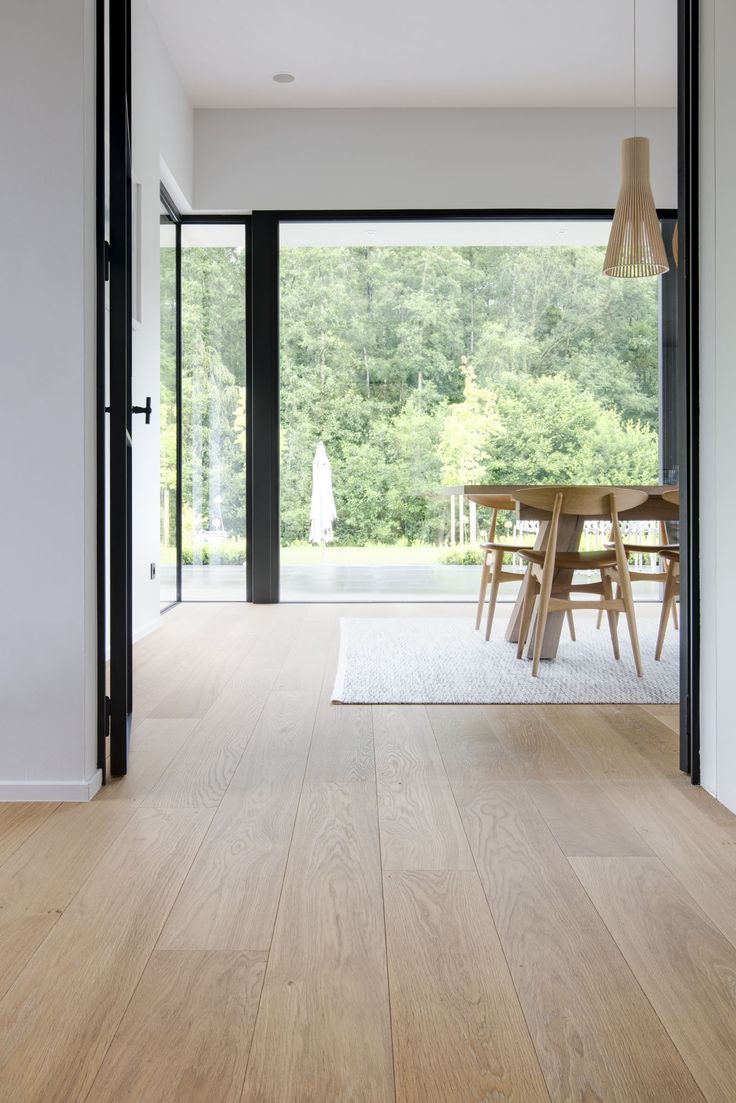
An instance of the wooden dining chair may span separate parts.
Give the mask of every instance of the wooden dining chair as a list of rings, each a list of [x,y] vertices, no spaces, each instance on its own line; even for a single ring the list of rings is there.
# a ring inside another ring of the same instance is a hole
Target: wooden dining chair
[[[655,660],[660,661],[668,623],[671,614],[677,628],[676,611],[676,599],[679,595],[680,589],[680,555],[679,546],[671,546],[661,550],[660,555],[667,565],[665,584],[657,641],[655,651]],[[663,493],[663,499],[675,505],[679,505],[679,489],[674,489]]]
[[[678,546],[670,542],[665,521],[659,521],[659,528],[660,542],[656,544],[638,544],[624,541],[624,547],[629,558],[637,554],[643,554],[658,555],[662,565],[660,570],[639,571],[629,566],[629,576],[632,583],[643,581],[666,584],[669,570],[669,562],[662,553]],[[674,629],[679,629],[678,615],[676,604],[672,604],[671,612]],[[603,616],[603,610],[598,612],[597,629],[601,628]],[[609,540],[606,547],[612,546]]]
[[[486,626],[486,641],[490,637],[499,587],[502,582],[518,582],[522,576],[517,572],[503,571],[503,562],[505,554],[514,554],[522,545],[500,543],[496,541],[498,515],[500,511],[516,511],[516,500],[503,495],[481,495],[476,500],[477,504],[491,509],[491,516],[488,531],[488,541],[480,545],[484,553],[475,626],[477,631],[480,626],[489,585],[491,590]]]
[[[477,504],[492,509],[488,532],[488,541],[480,545],[484,553],[475,627],[477,631],[480,627],[486,598],[490,585],[490,595],[486,620],[485,637],[487,642],[490,638],[500,584],[507,582],[525,583],[525,574],[502,569],[506,554],[518,554],[526,545],[496,541],[498,513],[502,510],[515,512],[517,505],[516,500],[503,495],[480,495],[475,499]],[[568,613],[568,622],[571,638],[575,640],[574,624],[571,613]]]
[[[626,616],[637,675],[642,678],[643,672],[627,556],[623,545],[618,518],[618,511],[632,509],[647,500],[646,491],[626,488],[578,486],[549,486],[519,490],[519,498],[522,504],[551,513],[546,549],[525,548],[518,553],[529,562],[520,622],[517,658],[523,655],[535,611],[532,676],[538,675],[546,623],[550,612],[580,609],[600,609],[607,613],[614,657],[620,659],[616,615],[622,611]],[[569,514],[591,517],[609,517],[611,522],[612,547],[590,552],[557,552],[557,541],[560,516]],[[598,582],[576,583],[574,578],[562,584],[554,582],[559,571],[595,571],[601,575]],[[614,584],[620,588],[620,596],[614,596]],[[570,594],[585,594],[583,598],[571,598]]]

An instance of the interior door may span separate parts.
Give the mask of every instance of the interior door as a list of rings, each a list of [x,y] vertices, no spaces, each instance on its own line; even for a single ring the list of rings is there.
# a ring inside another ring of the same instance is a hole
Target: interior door
[[[133,263],[130,80],[130,0],[109,4],[108,26],[109,104],[109,443],[109,699],[110,773],[117,776],[127,772],[133,704],[132,685],[132,497],[131,379],[132,375],[132,279]]]

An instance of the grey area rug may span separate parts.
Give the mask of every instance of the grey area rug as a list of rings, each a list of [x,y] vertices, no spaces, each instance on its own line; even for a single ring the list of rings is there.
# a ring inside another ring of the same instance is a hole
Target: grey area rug
[[[676,704],[679,692],[678,634],[670,627],[660,663],[653,660],[658,620],[650,618],[640,620],[639,633],[645,677],[637,678],[624,618],[619,625],[621,660],[614,660],[607,625],[598,632],[591,618],[576,625],[578,640],[572,643],[565,627],[556,659],[542,662],[538,678],[531,677],[531,661],[516,659],[516,647],[503,639],[504,625],[497,625],[497,636],[486,643],[482,631],[475,632],[471,618],[342,618],[339,659],[332,699],[335,703],[514,704],[557,703],[609,703]]]

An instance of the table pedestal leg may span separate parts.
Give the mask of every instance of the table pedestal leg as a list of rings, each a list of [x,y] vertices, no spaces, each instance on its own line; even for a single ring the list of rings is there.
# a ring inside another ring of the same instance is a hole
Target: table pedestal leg
[[[558,551],[578,551],[585,518],[575,515],[561,515],[559,522],[557,547]],[[556,655],[565,618],[564,612],[550,612],[547,619],[542,649],[542,658],[551,659]],[[519,627],[522,599],[521,593],[515,604],[506,632],[506,640],[513,643],[518,642]],[[546,548],[549,523],[544,521],[540,523],[539,533],[534,546],[538,549]],[[566,570],[560,570],[555,577],[555,583],[564,586],[571,580],[573,572]],[[530,627],[528,651],[528,657],[532,658],[533,648],[533,639],[536,615]]]

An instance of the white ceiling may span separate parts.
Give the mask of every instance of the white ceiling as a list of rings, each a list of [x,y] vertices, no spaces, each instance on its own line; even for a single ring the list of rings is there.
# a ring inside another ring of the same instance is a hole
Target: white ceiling
[[[619,107],[632,104],[633,0],[359,0],[147,0],[194,107],[229,108],[534,107]],[[676,0],[638,0],[638,98],[641,106],[674,107],[676,102]],[[276,84],[273,74],[287,71],[297,76],[293,84]]]

